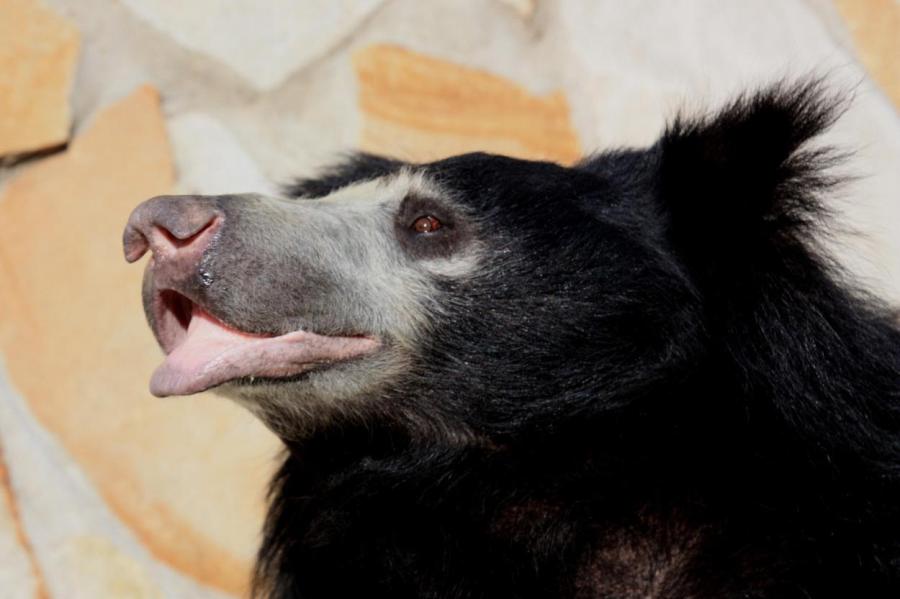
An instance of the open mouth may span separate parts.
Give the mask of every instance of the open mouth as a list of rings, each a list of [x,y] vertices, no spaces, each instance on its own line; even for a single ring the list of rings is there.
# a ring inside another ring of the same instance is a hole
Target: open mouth
[[[336,363],[369,353],[379,347],[379,342],[369,337],[361,336],[327,336],[299,330],[282,335],[262,335],[240,331],[222,322],[189,298],[171,289],[156,291],[152,308],[154,331],[166,355],[165,361],[153,373],[149,389],[155,396],[187,395],[204,391],[230,381],[255,377],[268,378],[291,377],[323,365]]]

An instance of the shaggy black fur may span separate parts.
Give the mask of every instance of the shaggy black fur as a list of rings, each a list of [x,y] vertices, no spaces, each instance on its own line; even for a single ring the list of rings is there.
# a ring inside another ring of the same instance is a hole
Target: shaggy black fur
[[[287,439],[288,455],[275,484],[255,581],[258,594],[271,597],[393,597],[474,598],[597,597],[883,598],[900,596],[900,335],[894,315],[876,300],[851,288],[813,240],[824,217],[820,196],[836,183],[827,171],[833,156],[808,144],[834,120],[840,107],[812,83],[774,88],[741,98],[712,117],[676,120],[650,149],[608,151],[571,168],[474,153],[420,166],[478,215],[478,236],[491,254],[490,266],[465,281],[443,280],[440,311],[416,365],[375,404],[396,406],[338,420],[303,440]],[[297,196],[319,196],[355,180],[377,177],[402,167],[400,162],[362,155],[317,180],[299,182],[291,189]]]

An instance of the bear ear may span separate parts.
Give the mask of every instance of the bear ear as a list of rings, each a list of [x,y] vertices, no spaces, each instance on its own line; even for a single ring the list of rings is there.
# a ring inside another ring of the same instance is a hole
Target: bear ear
[[[839,179],[829,174],[829,169],[840,156],[828,148],[812,147],[810,142],[829,127],[843,111],[846,101],[825,93],[821,79],[791,85],[780,84],[739,98],[714,115],[697,119],[676,118],[656,145],[655,195],[666,219],[668,237],[675,249],[687,262],[690,270],[721,273],[723,268],[734,270],[747,267],[779,245],[795,241],[802,230],[817,222],[823,211],[820,199],[823,192],[839,183]]]
[[[326,196],[336,190],[351,184],[375,179],[398,171],[405,163],[401,161],[373,154],[359,152],[346,155],[341,161],[325,169],[314,177],[298,179],[283,187],[283,192],[287,197],[312,199]]]

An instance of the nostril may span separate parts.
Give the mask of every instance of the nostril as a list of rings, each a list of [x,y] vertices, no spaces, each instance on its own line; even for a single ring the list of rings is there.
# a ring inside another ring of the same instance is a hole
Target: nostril
[[[149,250],[159,259],[167,259],[178,255],[188,260],[198,252],[202,252],[211,240],[213,233],[221,226],[224,215],[218,206],[214,197],[196,196],[159,196],[145,201],[134,210],[129,218],[123,237],[123,242],[126,260],[133,263]]]
[[[157,224],[153,225],[155,232],[162,236],[165,241],[171,246],[176,249],[188,246],[195,242],[216,225],[218,221],[218,217],[214,217],[194,232],[183,229],[173,231],[161,225]]]
[[[165,256],[175,254],[191,248],[203,250],[199,246],[205,245],[212,233],[218,226],[220,219],[216,216],[198,228],[185,225],[184,221],[179,222],[183,226],[170,228],[154,222],[150,233],[149,242],[151,251],[156,255],[161,254]]]

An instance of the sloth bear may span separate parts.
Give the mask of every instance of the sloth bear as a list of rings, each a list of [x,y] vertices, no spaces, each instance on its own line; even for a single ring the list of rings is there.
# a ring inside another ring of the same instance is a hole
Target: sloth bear
[[[247,406],[284,440],[287,454],[274,483],[253,589],[259,597],[598,598],[900,598],[900,327],[888,306],[853,286],[819,244],[828,230],[822,198],[840,182],[832,167],[839,156],[816,140],[845,105],[818,82],[800,82],[746,94],[712,115],[675,119],[652,147],[608,150],[570,167],[474,152],[421,165],[357,154],[318,177],[297,181],[278,198],[252,194],[153,198],[133,211],[123,237],[128,261],[152,251],[142,290],[148,320],[167,357],[151,379],[151,391],[158,396],[189,394],[213,388]]]

